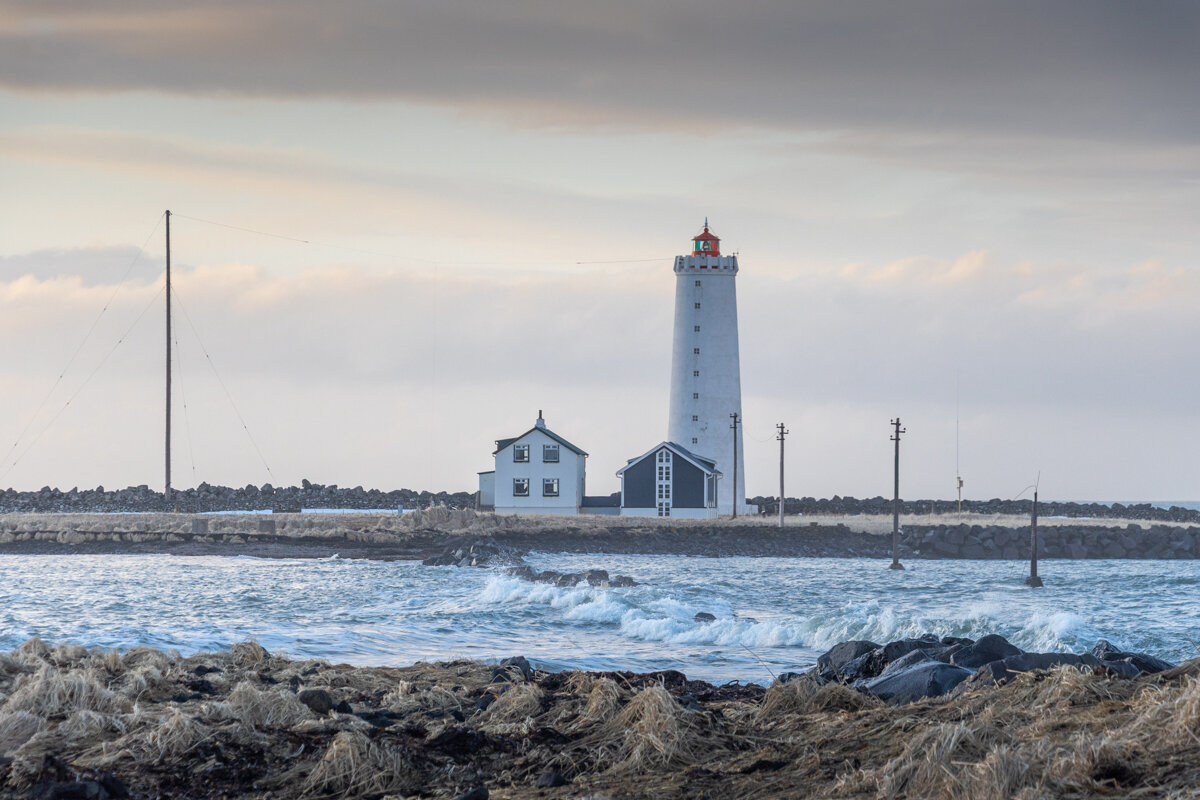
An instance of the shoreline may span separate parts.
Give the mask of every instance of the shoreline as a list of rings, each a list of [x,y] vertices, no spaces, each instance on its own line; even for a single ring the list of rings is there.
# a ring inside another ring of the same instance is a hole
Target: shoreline
[[[58,555],[67,554],[168,554],[188,556],[244,555],[265,558],[341,558],[387,560],[422,560],[464,543],[488,542],[523,552],[616,554],[665,554],[699,556],[890,558],[891,552],[891,516],[793,517],[783,529],[761,516],[734,520],[672,520],[602,517],[499,516],[494,514],[438,508],[405,514],[268,514],[264,515],[116,514],[0,514],[0,554]],[[1039,558],[1200,559],[1200,527],[1190,523],[1171,525],[1147,521],[1063,518],[1039,521]],[[943,514],[904,518],[899,552],[902,559],[937,559],[948,558],[1028,560],[1029,525],[1013,515],[971,515]]]

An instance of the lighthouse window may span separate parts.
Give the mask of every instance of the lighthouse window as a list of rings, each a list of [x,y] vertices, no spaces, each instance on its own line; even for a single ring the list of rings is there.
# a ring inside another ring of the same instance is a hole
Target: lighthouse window
[[[698,422],[698,415],[692,415],[692,422]]]
[[[699,302],[694,302],[694,308],[698,311],[701,307],[701,303]]]
[[[694,348],[693,351],[695,355],[699,355],[700,353],[700,348],[696,347],[698,348]]]
[[[524,497],[529,496],[529,478],[513,478],[513,496]]]
[[[700,393],[697,392],[693,393],[693,398],[694,400],[698,400],[699,398],[699,394]]]
[[[699,280],[695,280],[695,287],[701,287],[701,281]]]
[[[693,437],[691,441],[691,442],[693,445],[698,444],[698,438],[694,437]]]
[[[700,331],[700,327],[699,325],[695,325],[694,328],[694,332],[699,333]]]
[[[698,370],[694,370],[693,373],[693,377],[699,377],[700,371]]]

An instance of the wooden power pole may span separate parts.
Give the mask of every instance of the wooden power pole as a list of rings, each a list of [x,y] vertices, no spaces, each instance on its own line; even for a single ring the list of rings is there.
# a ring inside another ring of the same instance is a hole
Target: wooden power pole
[[[165,478],[164,503],[169,506],[171,499],[171,437],[172,427],[171,423],[172,409],[172,331],[171,308],[171,264],[170,223],[171,213],[168,209],[165,213],[166,227],[166,288],[166,338],[165,413]]]
[[[732,420],[731,427],[733,434],[733,467],[732,518],[736,519],[737,515],[738,497],[738,439],[739,413],[735,412],[729,415]]]
[[[785,502],[784,459],[784,451],[785,437],[790,432],[786,430],[784,423],[777,424],[778,433],[777,437],[780,443],[780,482],[779,505],[779,527],[784,528]]]
[[[1043,587],[1043,581],[1038,575],[1038,537],[1037,524],[1038,502],[1038,490],[1035,486],[1034,492],[1031,519],[1030,566],[1030,573],[1025,582],[1029,586],[1034,588]]]
[[[888,569],[895,570],[901,570],[905,569],[898,559],[900,498],[899,489],[899,459],[901,434],[906,433],[906,429],[901,428],[901,421],[898,417],[889,423],[894,426],[894,433],[891,439],[895,444],[894,467],[893,531],[892,542],[892,562]]]

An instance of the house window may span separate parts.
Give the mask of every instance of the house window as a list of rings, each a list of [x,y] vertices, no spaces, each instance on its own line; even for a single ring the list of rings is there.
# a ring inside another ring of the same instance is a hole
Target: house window
[[[700,355],[700,349],[701,348],[697,347],[693,349],[693,353],[696,355]]]
[[[548,444],[543,445],[543,463],[558,463],[560,460],[560,454],[559,445],[555,444],[552,445]]]
[[[513,496],[518,497],[527,497],[529,494],[529,478],[513,478]]]
[[[692,422],[698,422],[698,415],[692,415]]]
[[[513,459],[514,463],[528,463],[530,459],[528,443],[521,445],[515,445],[513,449]]]
[[[559,497],[559,478],[545,478],[543,481],[543,497]]]
[[[669,502],[664,501],[657,504],[657,515],[660,517],[670,517],[670,511],[671,507]]]
[[[660,483],[657,487],[658,499],[670,499],[671,493],[671,485],[668,483]]]
[[[699,302],[694,302],[694,308],[698,311],[701,307],[701,303]]]
[[[699,325],[695,325],[694,328],[694,332],[699,333],[700,331],[700,327]]]

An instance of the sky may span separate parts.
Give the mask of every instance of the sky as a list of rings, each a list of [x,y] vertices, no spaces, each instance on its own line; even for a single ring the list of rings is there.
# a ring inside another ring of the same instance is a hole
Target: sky
[[[1190,2],[683,2],[262,2],[0,1],[0,487],[162,485],[164,218],[170,208],[175,336],[173,485],[293,483],[473,491],[496,441],[529,429],[541,408],[550,427],[588,452],[588,493],[617,491],[616,469],[666,437],[674,282],[672,264],[707,217],[727,252],[737,252],[747,493],[778,495],[777,422],[786,423],[788,496],[891,495],[891,418],[903,420],[901,493],[907,498],[954,498],[960,473],[966,498],[1017,497],[1039,479],[1044,499],[1200,500],[1200,379],[1195,352],[1200,336],[1200,6]]]

